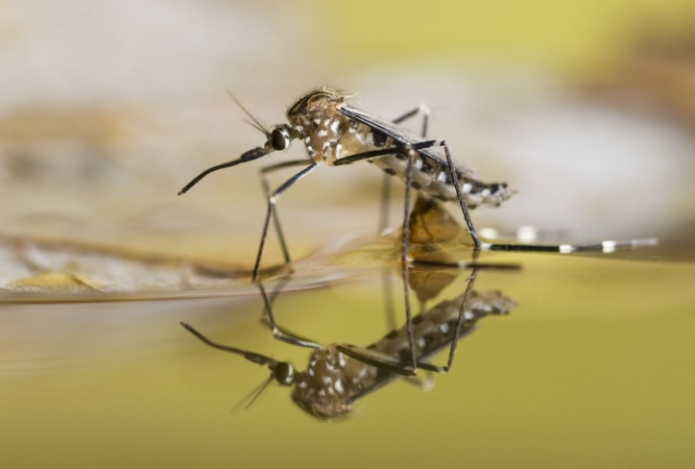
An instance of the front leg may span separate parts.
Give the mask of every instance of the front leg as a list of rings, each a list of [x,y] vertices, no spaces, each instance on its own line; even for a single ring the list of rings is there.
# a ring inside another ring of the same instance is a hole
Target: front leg
[[[300,165],[306,165],[311,163],[311,160],[303,159],[299,160],[292,160],[275,164],[262,168],[260,172],[261,183],[267,203],[271,195],[267,176],[268,173],[279,170]],[[274,206],[273,208],[272,217],[273,217],[273,221],[279,240],[286,266],[287,265],[291,264],[291,260],[283,231],[280,222],[277,210]]]
[[[270,220],[276,204],[282,193],[298,181],[318,167],[318,163],[314,162],[288,180],[271,194],[268,200],[268,205],[265,219],[259,248],[252,276],[252,281],[257,283],[260,268],[260,264],[267,236]]]

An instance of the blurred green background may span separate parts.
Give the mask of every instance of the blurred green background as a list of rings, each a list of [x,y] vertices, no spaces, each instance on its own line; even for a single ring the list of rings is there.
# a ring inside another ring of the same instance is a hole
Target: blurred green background
[[[559,2],[540,0],[520,2],[506,0],[485,2],[436,0],[427,3],[410,0],[401,2],[375,1],[360,1],[338,4],[323,2],[287,2],[298,8],[296,20],[315,11],[320,20],[313,22],[317,43],[325,39],[329,51],[335,47],[334,65],[338,66],[344,58],[350,66],[373,66],[375,62],[418,61],[454,54],[462,61],[479,59],[520,62],[547,66],[562,72],[594,73],[597,66],[607,66],[616,54],[621,54],[635,45],[635,40],[654,33],[667,39],[691,34],[695,9],[692,2],[684,1],[625,0],[587,1],[574,0]]]

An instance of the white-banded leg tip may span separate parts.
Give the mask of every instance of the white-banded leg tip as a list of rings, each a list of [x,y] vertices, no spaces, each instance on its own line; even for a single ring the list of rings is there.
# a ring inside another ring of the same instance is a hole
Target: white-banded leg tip
[[[659,239],[657,238],[647,238],[643,239],[632,240],[630,245],[634,248],[653,246],[655,246],[659,245]]]

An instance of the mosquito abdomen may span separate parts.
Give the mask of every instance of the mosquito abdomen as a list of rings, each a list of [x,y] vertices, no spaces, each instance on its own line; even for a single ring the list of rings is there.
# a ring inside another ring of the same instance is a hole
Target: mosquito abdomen
[[[415,159],[413,165],[411,186],[426,196],[446,202],[453,202],[458,200],[455,186],[448,169],[437,162],[424,158],[418,155]],[[459,173],[458,177],[461,191],[468,208],[474,208],[480,205],[498,206],[516,192],[510,189],[506,183],[486,183]],[[398,155],[389,155],[372,161],[374,165],[404,182],[406,181],[407,161],[405,157]]]

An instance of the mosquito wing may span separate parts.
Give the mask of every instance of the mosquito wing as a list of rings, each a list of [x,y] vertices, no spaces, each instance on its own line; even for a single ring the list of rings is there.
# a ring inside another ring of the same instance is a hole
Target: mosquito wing
[[[424,141],[422,137],[397,125],[367,113],[359,109],[343,104],[337,108],[341,113],[350,118],[384,134],[396,142],[408,145]],[[432,149],[422,149],[417,151],[421,156],[433,162],[443,168],[449,167],[446,159],[439,155]],[[470,178],[477,178],[477,174],[471,169],[459,163],[455,163],[458,171],[460,175]]]

